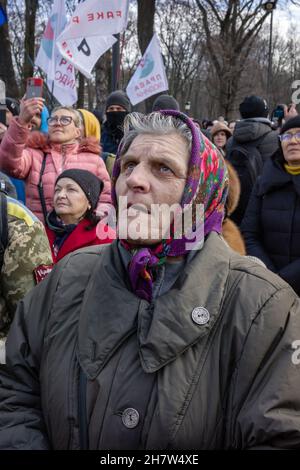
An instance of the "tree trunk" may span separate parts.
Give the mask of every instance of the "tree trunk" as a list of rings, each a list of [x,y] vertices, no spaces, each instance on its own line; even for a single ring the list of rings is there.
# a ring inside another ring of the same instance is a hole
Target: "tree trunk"
[[[34,54],[35,44],[35,29],[36,13],[38,6],[38,0],[25,0],[25,27],[24,50],[23,77],[23,83],[25,83],[26,78],[31,77],[33,74]]]
[[[9,30],[8,23],[4,23],[0,28],[0,42],[1,46],[0,57],[0,78],[5,82],[6,86],[6,90],[7,96],[17,98],[20,96],[18,86],[16,81],[15,72],[13,66],[11,50],[11,46],[9,38]],[[0,4],[6,13],[7,10],[7,0],[0,0]]]
[[[84,108],[85,106],[85,79],[84,75],[80,72],[78,72],[79,76],[78,96],[77,107],[78,108]]]
[[[104,111],[105,105],[106,100],[108,95],[111,88],[111,49],[102,56],[100,58],[96,64],[96,108]]]
[[[138,15],[137,19],[138,35],[138,39],[139,45],[142,55],[143,55],[153,35],[154,27],[155,2],[155,0],[138,0]]]
[[[154,26],[155,4],[155,0],[138,0],[138,13],[137,20],[138,38],[139,46],[141,51],[141,55],[143,55],[149,43],[153,36],[154,32]],[[149,98],[145,101],[146,107],[146,112],[151,111],[155,96]]]

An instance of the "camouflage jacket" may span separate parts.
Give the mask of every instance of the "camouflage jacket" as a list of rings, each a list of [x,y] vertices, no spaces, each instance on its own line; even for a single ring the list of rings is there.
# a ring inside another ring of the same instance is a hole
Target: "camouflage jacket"
[[[5,252],[1,274],[0,291],[0,339],[6,336],[14,315],[18,301],[35,286],[34,269],[41,265],[48,265],[52,264],[52,258],[49,243],[43,225],[32,212],[18,201],[8,197],[7,200],[8,224],[8,244]]]

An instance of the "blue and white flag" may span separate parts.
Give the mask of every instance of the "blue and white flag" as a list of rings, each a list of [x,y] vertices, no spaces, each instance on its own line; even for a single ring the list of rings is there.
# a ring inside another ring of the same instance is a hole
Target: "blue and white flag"
[[[56,45],[56,40],[67,24],[67,20],[64,0],[54,0],[50,17],[46,27],[36,59],[35,64],[43,70],[46,75],[46,79],[47,85],[50,91],[61,104],[69,107],[77,101],[77,93],[74,67],[66,59],[62,57]]]
[[[145,100],[151,96],[166,90],[168,90],[168,83],[161,53],[159,41],[157,35],[154,34],[134,74],[128,84],[126,91],[129,98],[133,106],[134,105]]]

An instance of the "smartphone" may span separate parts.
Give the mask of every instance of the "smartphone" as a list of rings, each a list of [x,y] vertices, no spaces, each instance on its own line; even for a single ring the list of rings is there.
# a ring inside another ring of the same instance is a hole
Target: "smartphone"
[[[6,91],[5,82],[1,80],[0,81],[0,122],[5,125],[6,125]]]
[[[277,105],[277,106],[274,111],[273,113],[273,117],[277,118],[278,120],[282,120],[284,117],[284,109],[283,105]]]
[[[38,77],[32,77],[27,79],[26,90],[26,99],[38,97],[42,97],[43,95],[43,79]]]

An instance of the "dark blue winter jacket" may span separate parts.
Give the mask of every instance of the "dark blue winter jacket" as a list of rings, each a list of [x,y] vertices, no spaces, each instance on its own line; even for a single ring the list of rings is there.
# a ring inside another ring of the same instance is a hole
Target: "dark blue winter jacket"
[[[282,151],[278,150],[265,164],[262,173],[253,189],[241,228],[246,244],[247,254],[255,256],[261,259],[269,269],[277,273],[291,285],[300,296],[300,175],[294,176],[286,172],[283,166],[284,161]]]

